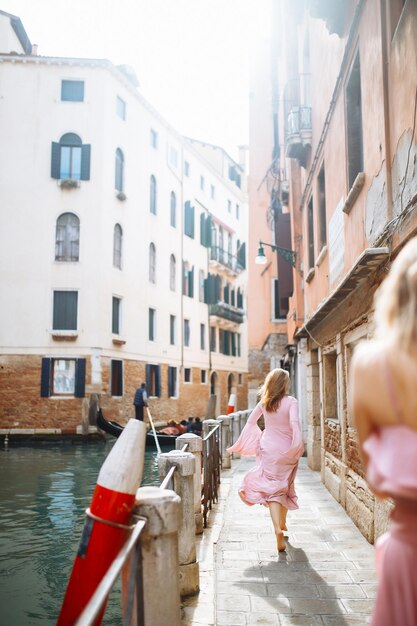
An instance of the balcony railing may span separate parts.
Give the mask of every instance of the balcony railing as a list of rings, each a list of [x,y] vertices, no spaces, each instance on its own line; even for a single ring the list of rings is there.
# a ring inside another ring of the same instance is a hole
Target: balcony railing
[[[219,303],[209,305],[209,311],[210,315],[215,315],[223,318],[229,321],[240,324],[244,322],[244,313],[243,309],[234,306],[224,302],[217,302]]]
[[[295,158],[300,161],[301,166],[305,164],[306,148],[311,145],[312,135],[311,107],[301,106],[292,108],[288,116],[287,121],[286,148],[286,156],[290,158]]]
[[[212,246],[210,249],[210,260],[217,262],[236,273],[239,273],[245,268],[238,258],[227,251],[217,246]]]

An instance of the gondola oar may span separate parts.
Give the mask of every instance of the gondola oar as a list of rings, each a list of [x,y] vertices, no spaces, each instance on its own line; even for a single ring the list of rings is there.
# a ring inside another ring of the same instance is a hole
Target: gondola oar
[[[153,433],[158,454],[161,454],[161,448],[158,439],[157,435],[152,418],[149,408],[150,407],[146,407],[148,413],[149,419]]]

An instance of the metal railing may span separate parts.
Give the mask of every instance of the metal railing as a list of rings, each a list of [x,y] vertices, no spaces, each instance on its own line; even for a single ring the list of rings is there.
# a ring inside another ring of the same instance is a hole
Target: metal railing
[[[230,252],[218,246],[211,246],[210,251],[210,261],[216,261],[231,270],[236,273],[240,273],[244,268],[238,257],[234,255]]]
[[[136,524],[132,525],[130,535],[109,568],[77,621],[75,626],[90,626],[104,613],[108,597],[118,577],[122,572],[123,588],[123,611],[122,620],[123,626],[131,626],[132,621],[138,626],[152,626],[145,623],[145,612],[152,603],[152,599],[145,589],[150,586],[145,576],[152,567],[154,556],[151,561],[147,561],[147,568],[141,562],[146,560],[146,539],[152,525],[153,517],[140,517],[140,505],[139,514],[135,513]],[[223,457],[222,450],[235,432],[234,424],[239,432],[243,424],[241,416],[247,412],[241,412],[227,416],[228,421],[216,420],[206,420],[206,434],[202,440],[201,467],[198,462],[194,471],[196,506],[197,510],[202,508],[203,526],[207,527],[209,513],[218,501],[219,489]],[[160,486],[160,490],[166,490],[172,495],[167,497],[180,499],[172,492],[177,481],[176,466],[170,466]],[[158,605],[153,607],[150,613],[159,615],[161,610],[161,601]],[[199,447],[190,444],[191,451],[201,450],[201,438],[196,437]],[[176,451],[181,454],[187,451],[189,444],[186,443]],[[183,562],[178,563],[180,573],[181,567],[190,568],[189,561]],[[178,599],[178,616],[172,619],[172,623],[179,624],[179,597]],[[182,525],[177,531],[179,537],[184,525],[184,517]],[[183,473],[181,469],[178,474],[178,480],[182,480]],[[201,487],[201,508],[199,501],[200,485]],[[198,581],[198,565],[196,561],[197,575]],[[224,428],[229,434],[226,438]],[[158,538],[153,536],[152,542]],[[193,455],[187,453],[184,457]],[[166,582],[172,580],[172,575]],[[168,454],[160,457],[168,457]],[[180,579],[182,574],[178,573]],[[197,512],[197,516],[202,514]]]
[[[220,475],[222,462],[221,441],[221,431],[220,424],[217,424],[203,439],[202,471],[203,473],[202,496],[203,516],[203,524],[205,529],[207,526],[207,519],[208,513],[212,508],[213,503],[217,503],[218,499],[218,490],[220,483]]]

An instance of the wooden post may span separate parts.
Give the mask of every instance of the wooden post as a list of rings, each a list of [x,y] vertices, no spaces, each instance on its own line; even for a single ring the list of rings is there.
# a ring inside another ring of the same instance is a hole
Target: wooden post
[[[201,534],[203,531],[203,519],[201,507],[201,500],[202,482],[201,478],[202,468],[202,452],[203,442],[201,437],[193,433],[186,433],[176,438],[176,449],[181,450],[184,445],[188,443],[187,452],[194,454],[193,455],[195,460],[194,485],[194,507],[195,529],[196,534]]]
[[[180,509],[180,523],[178,539],[179,561],[179,580],[181,597],[197,593],[199,589],[199,567],[196,557],[194,506],[194,484],[195,462],[194,455],[189,452],[184,452],[173,450],[159,455],[158,462],[160,477],[164,478],[173,465],[176,469],[173,477],[175,493],[181,498]]]

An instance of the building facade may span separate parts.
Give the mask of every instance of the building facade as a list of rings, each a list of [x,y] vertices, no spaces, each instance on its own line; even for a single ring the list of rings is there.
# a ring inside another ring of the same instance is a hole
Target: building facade
[[[349,404],[348,394],[351,356],[356,345],[373,335],[373,295],[389,269],[392,260],[410,237],[417,234],[417,179],[415,167],[417,156],[416,121],[417,92],[417,5],[414,0],[333,2],[317,1],[278,4],[277,28],[280,44],[278,52],[279,115],[282,141],[280,190],[288,205],[291,221],[292,250],[297,254],[293,272],[294,286],[287,318],[288,343],[293,346],[290,369],[295,373],[296,393],[305,406],[308,429],[307,447],[309,466],[321,472],[322,480],[333,495],[343,506],[370,542],[386,529],[390,503],[375,500],[365,481]]]
[[[2,429],[56,429],[61,432],[86,432],[94,423],[96,406],[99,401],[107,418],[123,422],[134,414],[132,402],[135,388],[146,381],[153,417],[160,420],[225,412],[231,391],[237,394],[237,408],[245,408],[247,393],[246,266],[247,216],[244,170],[220,148],[187,139],[175,131],[141,95],[134,72],[127,66],[116,67],[106,60],[44,57],[35,54],[19,19],[0,12],[0,40],[1,230],[2,301],[8,305],[2,308],[0,405]]]

